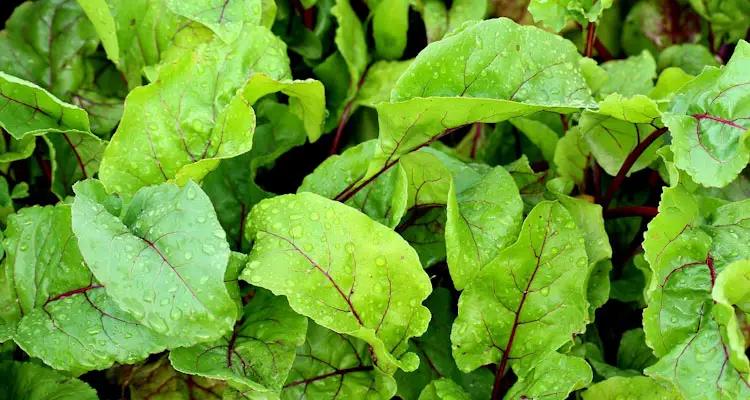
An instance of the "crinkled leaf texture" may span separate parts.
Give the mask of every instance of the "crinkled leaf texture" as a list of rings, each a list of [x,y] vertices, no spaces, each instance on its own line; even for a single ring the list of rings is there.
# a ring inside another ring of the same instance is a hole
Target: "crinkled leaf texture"
[[[556,31],[561,31],[570,20],[575,20],[582,23],[598,21],[604,10],[612,6],[614,0],[589,1],[583,0],[531,0],[528,7],[528,11],[533,15],[535,21],[539,21]]]
[[[570,340],[572,334],[583,331],[587,316],[586,289],[585,283],[589,268],[582,236],[567,210],[557,202],[544,202],[538,204],[527,216],[517,241],[503,251],[480,272],[475,280],[464,290],[459,301],[459,313],[452,330],[453,355],[460,369],[467,372],[487,364],[499,362],[502,370],[511,365],[518,376],[523,376],[548,356]]]
[[[511,175],[502,167],[498,166],[489,171],[486,175],[461,192],[456,194],[455,185],[451,185],[451,190],[448,197],[446,230],[445,235],[448,267],[456,289],[461,290],[468,286],[489,262],[501,251],[517,238],[523,218],[523,203],[517,187]]]
[[[542,111],[571,112],[581,107],[593,107],[591,93],[581,72],[581,57],[573,44],[557,36],[534,27],[519,26],[509,19],[500,18],[480,22],[466,27],[457,33],[427,46],[415,59],[396,84],[391,93],[391,103],[382,103],[377,107],[380,129],[377,152],[368,172],[368,176],[396,162],[400,156],[435,141],[446,131],[473,122],[497,122]]]
[[[287,400],[300,399],[352,399],[375,400],[392,398],[396,392],[396,383],[392,376],[384,373],[375,366],[366,342],[325,328],[313,322],[310,322],[305,343],[297,349],[297,356],[280,398]]]
[[[55,206],[27,208],[10,217],[3,244],[7,255],[0,286],[13,295],[2,304],[2,318],[12,326],[17,326],[12,338],[29,354],[39,358],[54,368],[79,373],[90,370],[109,368],[114,362],[133,363],[166,348],[165,338],[149,329],[118,307],[106,293],[104,287],[95,279],[84,261],[71,227],[71,206],[66,203]]]
[[[174,349],[170,354],[170,359],[175,369],[185,373],[229,381],[241,387],[248,387],[254,390],[264,392],[268,391],[277,392],[281,390],[294,361],[296,348],[304,344],[307,327],[307,318],[294,312],[283,297],[276,297],[266,290],[257,289],[244,309],[244,317],[237,322],[233,330],[217,341],[202,343],[191,347]]]
[[[67,377],[52,369],[30,362],[2,361],[0,365],[0,392],[9,399],[20,400],[51,400],[65,398],[81,400],[98,400],[97,392],[87,384],[74,378]]]
[[[132,194],[142,187],[171,180],[183,183],[190,179],[199,180],[218,165],[218,160],[237,156],[250,150],[255,126],[255,114],[251,106],[258,98],[280,90],[291,97],[290,107],[302,117],[312,141],[319,136],[323,117],[323,86],[317,81],[286,81],[290,74],[285,44],[264,27],[245,27],[239,39],[231,44],[215,40],[196,49],[183,51],[172,61],[160,67],[158,79],[152,84],[133,90],[128,96],[122,121],[105,152],[101,164],[100,178],[109,191]]]
[[[414,353],[404,354],[408,346],[408,338],[421,335],[427,328],[431,313],[421,304],[432,290],[428,276],[422,269],[416,252],[396,233],[348,206],[308,192],[294,195],[286,195],[264,200],[253,208],[247,222],[246,236],[255,243],[247,267],[240,277],[254,285],[269,289],[278,295],[286,295],[293,309],[327,328],[362,339],[373,347],[380,368],[392,372],[394,366],[407,370],[417,369],[418,359]]]
[[[140,189],[132,199],[125,200],[113,195],[107,195],[102,184],[95,180],[87,180],[74,185],[76,195],[73,205],[73,228],[85,260],[97,280],[106,287],[106,292],[120,307],[149,328],[169,338],[171,347],[188,346],[201,342],[216,340],[232,330],[237,314],[237,307],[228,294],[224,279],[230,253],[225,233],[219,224],[209,199],[196,183],[188,182],[182,189],[170,183]]]
[[[733,181],[747,165],[750,158],[750,134],[747,129],[750,125],[750,80],[747,75],[747,71],[750,67],[750,43],[741,40],[728,64],[722,68],[706,67],[701,74],[681,88],[674,97],[664,118],[664,123],[670,130],[673,139],[671,147],[674,154],[675,165],[689,174],[696,183],[711,187],[722,187]]]

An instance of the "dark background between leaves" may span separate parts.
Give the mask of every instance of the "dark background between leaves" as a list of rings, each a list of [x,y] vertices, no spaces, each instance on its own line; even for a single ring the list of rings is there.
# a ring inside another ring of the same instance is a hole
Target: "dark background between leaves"
[[[294,193],[304,177],[314,170],[328,156],[334,134],[329,134],[322,137],[318,142],[298,147],[281,156],[276,162],[273,169],[261,171],[256,182],[266,189],[277,194]],[[604,344],[606,362],[614,364],[620,339],[623,332],[640,326],[641,311],[615,300],[610,299],[605,305],[596,312],[595,325]],[[110,383],[104,371],[92,371],[80,377],[96,389],[101,399],[120,399],[123,394],[119,385]],[[403,59],[413,58],[427,44],[423,22],[419,16],[412,11],[410,13],[408,46]],[[0,28],[4,29],[5,22],[16,7],[24,2],[23,0],[0,0]],[[435,279],[451,286],[446,265],[438,265],[430,269],[431,275],[437,275]],[[641,187],[648,181],[648,173],[642,172],[633,175],[624,186]],[[455,145],[466,132],[465,130],[456,132],[445,139],[446,144]],[[367,10],[361,3],[353,2],[354,9],[365,18]],[[46,201],[34,197],[33,191],[31,202],[38,204]],[[295,54],[290,53],[292,67],[298,61]],[[624,187],[623,192],[628,193],[628,188]],[[304,76],[296,76],[296,78],[307,78]]]

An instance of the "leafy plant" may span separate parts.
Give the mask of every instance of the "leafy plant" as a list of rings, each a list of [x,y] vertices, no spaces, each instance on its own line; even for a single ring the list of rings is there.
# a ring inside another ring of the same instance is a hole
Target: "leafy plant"
[[[750,132],[750,9],[744,1],[608,0],[595,1],[375,0],[38,0],[7,6],[8,18],[0,35],[0,303],[0,397],[18,399],[583,399],[750,399]]]

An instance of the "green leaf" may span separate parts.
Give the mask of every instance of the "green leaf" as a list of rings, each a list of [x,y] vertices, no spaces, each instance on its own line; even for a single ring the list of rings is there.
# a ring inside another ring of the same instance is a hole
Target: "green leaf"
[[[156,361],[148,364],[134,367],[135,371],[129,371],[128,375],[122,374],[120,379],[124,379],[129,388],[131,400],[163,400],[176,399],[213,400],[220,398],[227,385],[224,382],[197,376],[183,374],[173,369],[165,355]]]
[[[526,376],[519,377],[519,379],[505,396],[504,400],[525,399],[539,399],[537,398],[565,400],[571,392],[588,386],[593,378],[591,368],[583,359],[554,352],[542,361]]]
[[[85,57],[94,53],[98,44],[98,40],[92,24],[85,18],[81,9],[74,0],[46,0],[25,3],[17,8],[6,24],[6,29],[0,36],[0,70],[6,73],[35,83],[47,89],[55,96],[66,98],[82,86],[86,78]]]
[[[450,274],[456,288],[462,290],[473,282],[475,278],[501,251],[509,246],[517,237],[523,218],[523,203],[514,180],[504,168],[499,166],[494,168],[483,177],[458,194],[453,183],[448,198],[446,232],[445,237],[448,263]]]
[[[144,87],[139,87],[129,93],[122,121],[106,150],[101,163],[100,176],[107,189],[125,194],[132,194],[142,187],[175,179],[182,183],[190,178],[200,180],[217,165],[219,159],[230,158],[250,150],[256,117],[251,106],[257,97],[279,88],[270,79],[282,79],[290,75],[284,44],[263,27],[247,27],[237,41],[228,45],[217,40],[194,51],[186,51],[174,62],[160,68],[158,81]],[[263,71],[274,71],[271,78],[254,73]],[[216,58],[226,61],[217,63]],[[244,92],[237,92],[244,86]]]
[[[697,183],[711,187],[723,187],[733,180],[745,167],[750,159],[750,149],[748,129],[750,121],[747,117],[748,98],[750,98],[750,82],[744,72],[750,67],[750,44],[744,41],[740,41],[730,62],[722,69],[707,67],[700,75],[681,88],[672,101],[669,111],[664,117],[664,123],[669,127],[672,137],[672,147],[675,164],[678,168],[687,172]]]
[[[466,23],[470,21],[481,21],[487,17],[488,2],[481,0],[456,0],[451,3],[451,7],[448,13],[448,33],[455,32],[463,26]]]
[[[34,84],[4,73],[0,71],[0,126],[16,139],[21,139],[27,135],[40,135],[52,132],[64,132],[74,130],[85,132],[89,131],[89,122],[86,112],[79,108],[61,101],[45,90]]]
[[[72,131],[65,133],[45,135],[44,139],[49,147],[53,174],[52,179],[52,191],[61,199],[73,194],[72,187],[73,183],[90,178],[98,171],[100,162],[108,142],[102,140],[92,134],[85,132]]]
[[[174,368],[181,372],[216,379],[229,381],[255,390],[277,392],[281,390],[294,361],[296,348],[304,344],[307,327],[307,318],[295,313],[284,298],[273,296],[269,291],[257,290],[250,301],[244,308],[244,317],[237,322],[233,330],[217,341],[200,343],[194,346],[175,349],[170,354],[170,359]]]
[[[107,294],[122,308],[151,329],[170,338],[170,347],[185,346],[218,339],[231,330],[236,318],[236,306],[228,294],[223,280],[230,253],[225,233],[219,224],[209,199],[196,184],[189,182],[182,189],[170,183],[141,189],[129,202],[114,196],[107,196],[101,183],[94,180],[87,180],[74,185],[76,197],[73,203],[73,228],[87,264],[96,277],[106,288]]]
[[[544,22],[544,25],[550,27],[555,31],[559,31],[563,29],[569,20],[575,20],[583,24],[587,21],[590,22],[596,22],[601,16],[603,11],[612,6],[613,0],[592,1],[580,0],[531,0],[528,10],[533,16],[535,21]]]
[[[246,235],[255,242],[248,265],[240,277],[254,285],[266,288],[278,295],[286,295],[293,309],[330,329],[365,340],[373,347],[380,367],[390,372],[392,363],[405,370],[415,370],[418,363],[416,355],[410,353],[401,357],[408,345],[408,339],[423,333],[429,321],[429,312],[421,303],[431,291],[429,279],[419,263],[418,255],[393,231],[346,205],[310,193],[295,194],[266,199],[254,207],[248,219]]]
[[[405,61],[380,61],[376,62],[369,67],[361,87],[358,91],[355,100],[355,104],[369,107],[376,107],[377,104],[389,101],[391,91],[398,79],[411,64],[412,60]]]
[[[375,43],[376,52],[380,56],[387,59],[400,59],[406,47],[407,39],[407,32],[409,25],[408,17],[409,7],[409,0],[379,0],[377,7],[372,12],[372,22],[373,36]]]
[[[750,6],[741,0],[726,0],[722,1],[716,0],[689,0],[689,2],[698,13],[710,23],[718,38],[725,36],[722,40],[729,42],[734,42],[742,38],[746,38],[746,33],[750,26]]]
[[[677,67],[682,69],[686,74],[697,75],[701,73],[705,66],[720,67],[718,63],[711,52],[704,46],[696,44],[684,44],[669,47],[659,54],[658,61],[659,71],[671,67]]]
[[[471,400],[469,394],[464,391],[463,388],[448,378],[440,378],[429,383],[420,394],[418,400],[439,400],[443,399],[448,400]]]
[[[629,97],[640,94],[645,95],[649,93],[654,87],[653,80],[657,77],[656,70],[656,62],[650,52],[644,50],[639,55],[630,57],[624,60],[617,60],[605,62],[601,66],[607,73],[609,77],[597,94],[602,98],[614,93],[617,93],[624,97]]]
[[[679,89],[694,78],[694,76],[686,73],[681,69],[674,67],[669,67],[662,71],[657,80],[655,87],[648,95],[651,98],[660,102],[660,109],[663,109],[669,104],[665,102],[671,101],[671,100]]]
[[[117,33],[117,28],[113,17],[110,11],[107,0],[77,0],[79,5],[93,26],[109,59],[115,63],[119,63],[119,58],[120,50]]]
[[[459,313],[452,331],[453,354],[460,369],[467,372],[487,364],[500,362],[502,370],[509,365],[521,377],[553,352],[570,340],[571,335],[584,330],[587,309],[585,280],[589,270],[583,239],[574,221],[562,205],[555,202],[542,202],[537,205],[526,218],[517,242],[504,250],[478,274],[477,278],[463,292],[458,305]]]
[[[578,125],[569,129],[558,141],[553,158],[554,163],[557,167],[557,171],[559,175],[572,180],[579,188],[583,186],[586,174],[585,172],[588,168],[590,163],[591,153],[590,149]]]
[[[558,135],[553,129],[541,121],[529,118],[518,117],[510,120],[510,123],[526,136],[536,147],[540,149],[544,159],[552,163],[554,162],[554,155],[558,141]]]
[[[709,320],[701,326],[700,330],[675,347],[655,364],[645,370],[645,374],[660,380],[666,380],[675,386],[683,398],[728,399],[740,399],[750,397],[750,388],[748,372],[737,370],[729,360],[730,356],[726,349],[726,344],[722,338],[716,322]],[[709,384],[712,390],[706,390]]]
[[[629,369],[639,371],[643,371],[644,369],[658,361],[651,349],[647,346],[644,330],[639,328],[628,330],[623,333],[617,353],[617,367],[624,369]]]
[[[661,115],[657,103],[645,96],[636,95],[631,98],[624,98],[618,94],[611,94],[602,101],[598,112],[584,111],[579,127],[593,155],[605,171],[610,175],[615,176],[630,153],[651,133],[657,129],[657,124]],[[662,144],[663,140],[660,136],[641,154],[627,173],[630,174],[648,167],[659,156],[655,153]]]
[[[530,27],[523,27],[503,18],[485,21],[469,26],[457,33],[427,46],[403,74],[391,93],[391,103],[381,103],[378,107],[380,134],[376,155],[368,175],[373,174],[414,149],[432,143],[448,130],[473,122],[497,122],[543,110],[559,112],[571,112],[577,108],[590,106],[592,100],[580,67],[581,57],[573,45],[558,36]]]
[[[377,144],[375,140],[371,140],[348,149],[340,155],[335,155],[322,162],[310,175],[306,176],[297,193],[310,192],[333,199],[359,181],[366,173],[370,161],[377,150]],[[361,211],[374,220],[390,227],[394,227],[398,224],[405,212],[409,195],[408,177],[402,168],[396,167],[383,174],[345,203]]]
[[[98,400],[97,392],[87,384],[77,379],[65,376],[52,369],[30,362],[2,361],[0,365],[0,374],[3,378],[0,382],[0,392],[14,400],[50,400],[64,398],[73,398],[81,400]]]
[[[734,367],[746,374],[750,373],[750,363],[745,353],[747,346],[746,339],[743,332],[747,325],[747,315],[750,311],[750,261],[744,260],[729,265],[720,273],[712,290],[712,296],[715,302],[713,310],[714,318],[719,325],[723,341],[726,345],[726,349],[729,353],[729,360]]]
[[[427,39],[428,44],[442,39],[448,30],[448,11],[443,1],[439,0],[424,0],[413,5],[420,13],[424,22]]]
[[[124,105],[124,99],[115,97],[108,97],[96,90],[99,88],[88,88],[77,91],[70,99],[71,103],[87,111],[89,115],[91,127],[91,131],[98,135],[107,136],[112,132],[119,123],[123,113]]]
[[[645,255],[653,273],[646,295],[649,303],[644,312],[644,329],[649,346],[653,348],[657,357],[662,357],[687,338],[693,335],[700,326],[702,311],[709,296],[711,284],[710,270],[707,263],[712,239],[697,226],[700,214],[697,202],[684,188],[678,186],[664,189],[659,207],[659,213],[648,225],[643,244]]]
[[[637,377],[614,377],[598,383],[592,386],[582,393],[583,400],[606,400],[618,398],[650,398],[664,400],[680,400],[682,397],[670,387],[665,387],[652,378],[639,376]]]
[[[134,363],[166,348],[164,338],[148,329],[118,307],[112,299],[105,294],[105,289],[92,275],[84,261],[71,228],[71,205],[60,204],[56,206],[26,208],[9,218],[3,243],[7,256],[4,267],[12,304],[6,304],[6,310],[12,306],[18,325],[13,338],[29,355],[40,358],[49,365],[57,369],[78,372],[108,368],[116,361],[122,363]]]
[[[169,10],[176,14],[201,23],[209,28],[222,40],[227,43],[237,40],[240,35],[244,25],[259,25],[261,21],[261,0],[196,0],[188,1],[166,0],[166,5]]]
[[[545,182],[549,177],[548,171],[545,171],[537,173],[532,170],[526,155],[522,155],[522,157],[512,163],[505,166],[506,170],[511,174],[518,188],[524,204],[524,214],[527,214],[535,206],[540,202],[544,200],[545,188]]]
[[[396,391],[396,383],[391,376],[384,373],[375,366],[366,342],[327,329],[311,321],[308,328],[305,344],[297,349],[297,356],[282,393],[282,399],[320,399],[324,398],[361,399],[391,399]]]
[[[425,149],[407,155],[401,159],[399,165],[403,168],[408,184],[408,194],[404,221],[395,229],[418,253],[423,266],[426,268],[444,259],[446,255],[444,234],[445,230],[445,212],[452,180],[451,172],[435,154]]]
[[[397,395],[405,400],[416,400],[427,385],[442,377],[448,378],[459,385],[474,398],[480,399],[490,397],[494,378],[493,373],[488,369],[479,369],[467,374],[460,372],[451,354],[450,332],[452,323],[455,318],[455,313],[452,309],[453,298],[451,292],[444,288],[436,288],[424,303],[430,310],[433,317],[427,330],[420,338],[411,338],[409,350],[416,353],[420,356],[420,364],[418,369],[408,374],[398,370],[394,376],[398,385]]]

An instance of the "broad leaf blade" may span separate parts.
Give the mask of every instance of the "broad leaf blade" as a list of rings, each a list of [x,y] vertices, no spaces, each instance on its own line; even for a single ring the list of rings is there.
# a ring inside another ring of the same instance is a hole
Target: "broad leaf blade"
[[[427,327],[429,312],[421,303],[431,291],[431,285],[413,249],[394,232],[350,207],[310,193],[302,193],[295,195],[287,195],[265,200],[254,207],[248,219],[247,236],[255,242],[247,267],[240,277],[253,284],[286,296],[294,310],[333,330],[363,339],[373,347],[382,368],[389,369],[392,363],[407,371],[417,368],[417,355],[409,354],[397,360],[406,350],[409,338],[420,335]]]
[[[230,253],[225,234],[217,220],[209,199],[197,185],[190,181],[183,189],[169,183],[140,190],[124,210],[121,199],[105,194],[103,186],[98,181],[88,180],[75,185],[76,198],[73,204],[73,229],[77,237],[85,260],[96,277],[106,288],[107,293],[122,308],[148,327],[170,338],[170,347],[187,346],[200,342],[217,339],[231,330],[236,318],[236,306],[228,294],[223,280]]]
[[[581,235],[570,215],[563,206],[555,202],[541,202],[528,215],[521,230],[518,241],[503,251],[479,273],[476,279],[464,291],[459,302],[459,315],[454,324],[451,337],[454,348],[453,353],[460,370],[470,371],[486,364],[499,362],[503,367],[511,366],[521,376],[525,375],[531,368],[570,340],[571,334],[583,331],[587,316],[585,278],[589,268]]]

